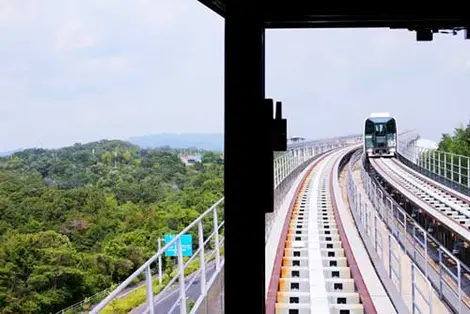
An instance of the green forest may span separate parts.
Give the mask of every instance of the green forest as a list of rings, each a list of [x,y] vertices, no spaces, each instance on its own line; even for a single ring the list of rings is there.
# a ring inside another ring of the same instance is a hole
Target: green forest
[[[223,162],[217,153],[205,152],[201,161],[187,167],[178,156],[178,151],[167,149],[142,149],[127,142],[103,140],[54,150],[38,149],[28,149],[0,159],[0,313],[54,313],[85,298],[122,281],[157,251],[157,239],[168,233],[177,233],[219,199],[223,196]]]
[[[438,147],[439,150],[452,153],[466,156],[470,156],[470,121],[465,128],[462,125],[454,130],[453,134],[443,134]]]

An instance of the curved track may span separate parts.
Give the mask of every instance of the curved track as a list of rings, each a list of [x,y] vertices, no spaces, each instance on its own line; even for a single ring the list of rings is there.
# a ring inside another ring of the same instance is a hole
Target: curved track
[[[466,241],[470,241],[470,200],[469,200],[446,187],[438,184],[418,173],[408,168],[393,159],[371,159],[370,161],[375,170],[397,190],[408,199],[417,205],[439,221],[458,234]]]
[[[351,244],[337,208],[343,204],[334,199],[340,189],[337,180],[333,180],[333,176],[338,174],[339,161],[354,148],[349,147],[331,153],[316,163],[306,175],[296,196],[291,213],[288,217],[288,231],[285,240],[280,244],[283,253],[276,294],[275,313],[394,313],[394,309],[390,301],[388,308],[383,312],[376,309],[362,276],[365,265],[359,265],[354,257],[352,245],[364,245],[357,241]],[[367,276],[377,276],[373,270],[368,272]]]

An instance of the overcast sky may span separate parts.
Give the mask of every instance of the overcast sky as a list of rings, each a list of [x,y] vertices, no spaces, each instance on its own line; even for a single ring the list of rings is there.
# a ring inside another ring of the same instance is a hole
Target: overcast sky
[[[223,132],[223,19],[195,0],[0,0],[0,151],[32,146],[55,147],[104,138],[119,138],[163,132]],[[380,29],[376,30],[276,30],[267,32],[266,54],[267,96],[283,101],[290,135],[318,138],[362,132],[363,119],[370,113],[387,111],[396,116],[401,128],[416,127],[424,137],[438,140],[442,132],[452,132],[453,128],[470,120],[470,41],[463,40],[463,35],[436,35],[434,42],[416,42],[414,32]]]

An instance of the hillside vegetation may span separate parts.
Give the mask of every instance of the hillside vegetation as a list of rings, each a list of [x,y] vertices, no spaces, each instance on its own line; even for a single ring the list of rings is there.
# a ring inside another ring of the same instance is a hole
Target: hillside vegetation
[[[177,233],[223,195],[223,166],[216,153],[206,153],[201,162],[187,168],[174,151],[147,150],[123,141],[100,141],[56,150],[30,149],[0,159],[0,313],[53,313],[123,280],[156,251],[157,239],[165,233]]]
[[[438,147],[439,150],[452,153],[466,156],[470,156],[470,123],[468,123],[466,127],[460,126],[454,130],[453,134],[443,134]]]

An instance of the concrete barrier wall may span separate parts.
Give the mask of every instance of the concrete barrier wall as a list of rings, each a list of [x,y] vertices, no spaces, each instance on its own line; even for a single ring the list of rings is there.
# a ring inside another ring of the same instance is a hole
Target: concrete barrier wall
[[[196,314],[220,314],[224,313],[224,266],[221,270],[215,279],[206,296],[206,297],[196,312]]]

